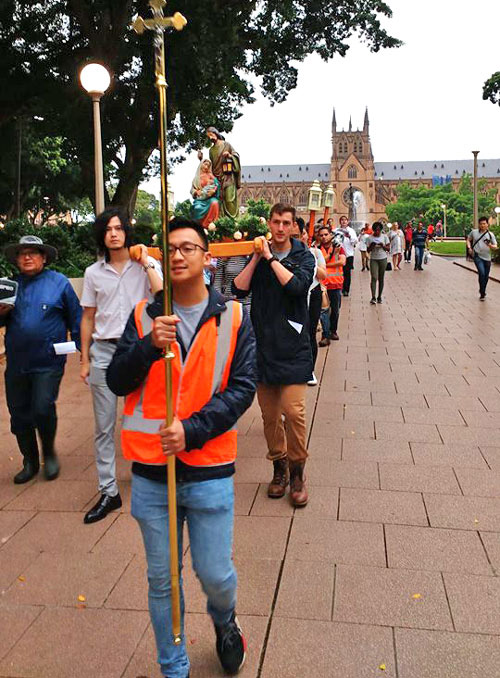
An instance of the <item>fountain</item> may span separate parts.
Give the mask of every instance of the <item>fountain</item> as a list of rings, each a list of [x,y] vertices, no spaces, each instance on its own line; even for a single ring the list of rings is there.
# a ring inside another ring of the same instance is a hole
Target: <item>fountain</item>
[[[349,210],[348,214],[351,227],[358,233],[365,224],[367,220],[367,212],[365,196],[361,190],[354,187],[350,183],[349,188]]]

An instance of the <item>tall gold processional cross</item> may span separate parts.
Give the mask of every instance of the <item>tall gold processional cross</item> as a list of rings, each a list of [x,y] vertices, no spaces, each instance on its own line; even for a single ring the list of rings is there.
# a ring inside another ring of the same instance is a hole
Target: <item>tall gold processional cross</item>
[[[154,31],[155,82],[158,91],[160,119],[160,150],[162,234],[163,256],[162,260],[163,272],[163,315],[172,315],[169,245],[168,224],[168,202],[167,129],[167,101],[166,92],[167,88],[165,62],[164,31],[169,28],[179,31],[187,24],[187,20],[178,11],[171,17],[164,17],[163,10],[167,0],[150,0],[149,4],[153,15],[153,19],[144,19],[139,16],[133,21],[133,29],[140,35],[146,30]],[[175,455],[169,455],[167,464],[168,486],[171,594],[172,624],[173,642],[177,645],[181,643],[180,593],[178,551],[176,487]],[[172,361],[174,357],[171,346],[167,344],[164,355],[166,392],[166,427],[171,426],[173,419],[172,374]]]

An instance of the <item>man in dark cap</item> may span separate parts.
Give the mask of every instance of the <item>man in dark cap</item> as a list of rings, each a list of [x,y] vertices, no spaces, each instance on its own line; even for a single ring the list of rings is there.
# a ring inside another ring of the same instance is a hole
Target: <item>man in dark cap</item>
[[[7,362],[5,375],[6,397],[11,419],[11,431],[16,436],[23,459],[23,469],[13,478],[16,484],[26,483],[38,473],[40,465],[36,430],[39,435],[43,452],[45,476],[47,480],[54,480],[59,474],[59,464],[54,447],[57,425],[56,402],[67,356],[55,352],[71,350],[71,347],[54,347],[67,341],[68,330],[79,348],[79,332],[81,309],[78,299],[68,279],[60,273],[44,268],[57,258],[57,250],[46,244],[37,236],[28,235],[21,237],[19,243],[8,245],[4,251],[5,257],[19,269],[19,274],[15,279],[18,284],[17,297],[14,305],[0,304],[0,326],[6,326],[5,342]]]

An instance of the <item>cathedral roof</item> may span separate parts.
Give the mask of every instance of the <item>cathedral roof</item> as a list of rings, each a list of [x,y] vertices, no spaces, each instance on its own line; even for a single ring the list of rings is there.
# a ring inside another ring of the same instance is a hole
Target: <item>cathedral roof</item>
[[[407,161],[375,162],[375,179],[390,181],[426,179],[431,179],[435,176],[444,177],[459,178],[463,173],[473,174],[473,159],[466,160]],[[242,171],[242,183],[262,183],[301,182],[310,183],[315,179],[322,181],[328,181],[330,174],[330,164],[296,164],[294,165],[271,165],[243,166]],[[478,177],[500,178],[500,159],[478,159]]]
[[[473,159],[466,160],[454,160],[383,162],[375,162],[375,178],[386,180],[415,180],[420,178],[431,179],[435,176],[441,177],[451,176],[452,179],[458,178],[463,174],[473,174]],[[500,178],[500,159],[478,159],[478,177]]]
[[[262,183],[299,182],[303,181],[309,184],[316,179],[323,181],[328,181],[330,174],[330,164],[303,164],[301,165],[268,165],[246,166],[242,167],[242,182],[251,183]]]

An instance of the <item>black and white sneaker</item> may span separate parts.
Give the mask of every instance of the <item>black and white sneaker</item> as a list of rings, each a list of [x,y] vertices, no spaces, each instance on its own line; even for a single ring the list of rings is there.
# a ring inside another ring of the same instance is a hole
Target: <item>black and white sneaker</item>
[[[384,303],[383,302],[382,298],[380,297],[377,298],[377,303],[380,304]]]
[[[230,675],[236,675],[242,667],[246,659],[247,645],[235,613],[233,613],[230,621],[226,624],[222,626],[215,625],[216,639],[216,648],[217,654],[224,671]]]
[[[376,303],[376,299],[373,297],[372,299],[371,297],[370,304],[375,305]]]

